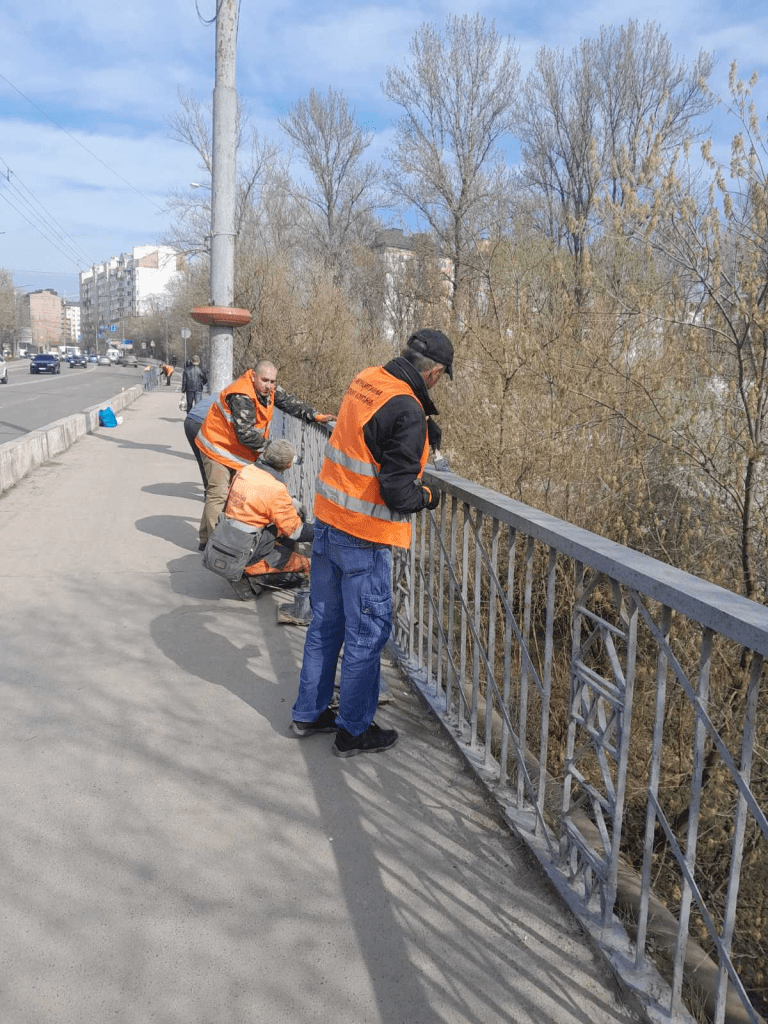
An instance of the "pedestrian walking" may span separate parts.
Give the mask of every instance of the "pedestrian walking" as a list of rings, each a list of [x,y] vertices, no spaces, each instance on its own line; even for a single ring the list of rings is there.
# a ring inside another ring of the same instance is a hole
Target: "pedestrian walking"
[[[192,355],[191,365],[183,370],[181,390],[186,396],[188,412],[202,399],[204,389],[207,385],[208,381],[207,375],[202,367],[199,355]]]

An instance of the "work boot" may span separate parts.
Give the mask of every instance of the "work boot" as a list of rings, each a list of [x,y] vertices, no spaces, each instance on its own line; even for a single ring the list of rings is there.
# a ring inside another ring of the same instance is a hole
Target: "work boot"
[[[243,601],[247,601],[254,600],[259,597],[263,590],[261,586],[251,583],[247,576],[243,576],[239,581],[230,581],[230,585],[239,599]]]
[[[290,571],[288,572],[282,572],[263,574],[260,578],[265,586],[283,589],[291,589],[303,586],[308,582],[308,575],[303,572]]]
[[[326,733],[335,732],[337,728],[335,721],[337,709],[329,707],[323,711],[317,720],[313,722],[304,722],[293,720],[290,728],[297,736],[302,737],[318,733]]]
[[[364,732],[357,736],[353,736],[343,727],[338,728],[335,741],[332,747],[333,754],[339,757],[349,757],[368,752],[374,753],[388,750],[396,744],[398,737],[397,731],[393,729],[383,730],[373,721]]]

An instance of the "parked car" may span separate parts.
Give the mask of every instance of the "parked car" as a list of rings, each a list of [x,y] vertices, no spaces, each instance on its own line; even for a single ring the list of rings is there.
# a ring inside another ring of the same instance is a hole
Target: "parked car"
[[[30,373],[35,374],[45,372],[56,374],[60,373],[60,361],[58,357],[51,353],[38,353],[32,359],[30,363]]]
[[[112,365],[112,361],[108,357],[103,355],[103,356],[98,357],[98,365],[103,366],[108,366]]]
[[[0,383],[6,384],[8,380],[7,364],[4,357],[0,357]]]
[[[78,367],[87,368],[88,362],[85,355],[79,354],[71,354],[69,358],[69,364],[70,368]]]

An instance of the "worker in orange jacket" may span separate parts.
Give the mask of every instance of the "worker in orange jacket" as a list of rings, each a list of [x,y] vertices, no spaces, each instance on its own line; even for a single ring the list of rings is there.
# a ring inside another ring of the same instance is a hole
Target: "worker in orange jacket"
[[[246,568],[242,580],[231,584],[240,598],[246,600],[259,596],[265,587],[298,587],[308,582],[310,560],[294,550],[295,544],[312,540],[314,533],[313,523],[306,522],[298,502],[292,498],[282,476],[292,464],[295,451],[286,439],[278,439],[267,444],[258,462],[244,467],[233,478],[224,511],[228,518],[261,531],[262,535],[251,562]]]

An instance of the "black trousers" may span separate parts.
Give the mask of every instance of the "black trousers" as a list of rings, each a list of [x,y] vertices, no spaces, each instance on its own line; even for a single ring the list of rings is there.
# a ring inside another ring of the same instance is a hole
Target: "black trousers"
[[[204,490],[207,488],[207,480],[200,450],[195,443],[195,439],[200,429],[202,424],[197,420],[187,416],[184,421],[184,428],[185,434],[198,464],[203,484]]]

